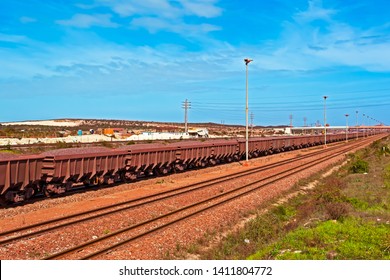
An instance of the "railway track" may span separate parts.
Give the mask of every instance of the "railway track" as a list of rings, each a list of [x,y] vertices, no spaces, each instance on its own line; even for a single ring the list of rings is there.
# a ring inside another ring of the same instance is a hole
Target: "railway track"
[[[97,256],[124,244],[161,229],[222,204],[227,203],[231,201],[265,186],[292,175],[309,167],[309,166],[318,164],[336,155],[332,154],[323,156],[319,159],[312,160],[308,162],[303,161],[315,156],[325,151],[321,151],[307,155],[292,159],[286,161],[244,171],[237,174],[233,174],[194,184],[189,185],[173,190],[169,190],[164,192],[109,206],[65,217],[59,219],[55,219],[42,223],[20,228],[18,232],[14,231],[4,232],[0,234],[2,245],[49,232],[60,229],[64,227],[120,212],[129,210],[165,200],[213,186],[229,181],[269,170],[278,167],[294,163],[295,167],[289,169],[285,171],[270,176],[224,192],[164,214],[133,225],[80,245],[50,256],[45,259],[62,258],[92,258]],[[121,237],[123,241],[114,243],[115,245],[105,245],[97,251],[80,257],[79,255],[69,255],[86,247],[98,244],[104,242],[112,243],[112,241],[105,241],[110,238],[119,239],[118,235],[123,235],[125,233],[126,237]],[[351,147],[343,147],[335,146],[326,150],[327,155],[334,150],[338,150],[337,154],[342,154],[348,151]],[[139,232],[131,237],[127,236],[127,231],[139,231],[141,227],[150,227],[143,232]],[[356,148],[364,143],[360,141],[352,144]],[[160,222],[164,220],[169,220],[164,223]],[[182,214],[184,212],[188,213],[186,215]],[[373,141],[370,139],[365,141]]]

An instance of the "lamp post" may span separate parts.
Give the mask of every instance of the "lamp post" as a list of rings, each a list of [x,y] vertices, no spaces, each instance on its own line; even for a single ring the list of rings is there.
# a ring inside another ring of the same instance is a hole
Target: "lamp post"
[[[327,96],[323,96],[324,100],[324,146],[325,148],[327,144],[326,133],[327,135],[326,128],[326,99],[329,97]]]
[[[248,161],[248,64],[254,60],[247,58],[245,58],[244,61],[246,65],[246,146],[246,161]]]
[[[358,139],[359,132],[358,125],[358,111],[356,111],[356,129],[357,135],[356,139]]]
[[[365,130],[363,127],[363,139],[365,136]],[[363,116],[363,120],[365,116],[365,115],[364,113]],[[364,121],[364,119],[362,122],[363,125]]]
[[[348,142],[348,118],[349,114],[345,114],[346,118],[346,142]]]

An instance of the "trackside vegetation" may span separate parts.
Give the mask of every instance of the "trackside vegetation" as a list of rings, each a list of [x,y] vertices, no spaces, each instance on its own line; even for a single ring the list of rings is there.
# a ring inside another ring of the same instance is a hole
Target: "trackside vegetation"
[[[341,260],[390,260],[390,138],[388,137],[374,143],[368,147],[348,156],[348,162],[331,175],[321,179],[318,175],[316,187],[297,192],[303,189],[303,182],[294,187],[295,196],[283,204],[275,203],[267,207],[267,211],[260,209],[257,216],[240,229],[222,237],[220,241],[206,249],[201,245],[206,240],[211,240],[214,236],[206,236],[197,244],[188,249],[192,255],[196,254],[199,259],[245,259],[324,260],[328,259]]]

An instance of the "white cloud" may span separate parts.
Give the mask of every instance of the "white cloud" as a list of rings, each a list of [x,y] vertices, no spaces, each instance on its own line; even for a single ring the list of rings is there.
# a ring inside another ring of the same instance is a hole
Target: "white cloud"
[[[0,41],[7,42],[15,43],[19,43],[23,42],[27,40],[27,37],[19,35],[15,35],[11,34],[0,33]]]
[[[103,5],[111,8],[115,12],[121,16],[126,17],[137,15],[140,16],[157,16],[165,18],[180,18],[186,15],[191,15],[208,18],[220,16],[222,12],[222,9],[216,6],[216,0],[145,0],[141,1],[135,0],[96,0],[95,6]]]
[[[219,16],[222,14],[222,9],[213,4],[217,2],[214,0],[200,0],[196,1],[190,0],[179,0],[179,1],[182,5],[186,14],[195,15],[201,17],[211,18]]]
[[[361,45],[357,45],[353,43],[347,43],[340,45],[335,45],[323,50],[316,51],[313,55],[327,61],[331,64],[338,65],[353,66],[363,68],[369,71],[378,72],[385,72],[390,71],[390,54],[389,56],[390,43],[373,44]]]
[[[75,14],[71,19],[67,20],[57,20],[56,23],[61,25],[82,28],[88,28],[92,26],[97,26],[114,28],[120,26],[117,24],[112,22],[111,19],[112,15],[108,14],[97,14],[93,15],[83,14]]]
[[[5,49],[0,53],[1,57],[6,57],[8,62],[2,65],[3,70],[0,78],[19,77],[28,77],[73,76],[96,73],[108,75],[120,71],[127,71],[135,65],[142,65],[149,70],[152,66],[162,72],[174,65],[176,70],[181,68],[175,65],[185,61],[186,69],[195,69],[189,74],[202,76],[204,71],[217,68],[221,71],[229,71],[233,69],[239,69],[243,64],[241,59],[250,53],[255,62],[251,67],[255,69],[298,71],[308,71],[337,66],[345,66],[358,67],[372,71],[390,71],[390,57],[389,52],[390,46],[388,34],[389,25],[365,30],[356,29],[346,23],[335,21],[328,12],[327,17],[326,28],[321,29],[307,22],[291,20],[283,25],[284,32],[280,40],[270,41],[266,44],[236,47],[228,43],[216,41],[208,38],[207,45],[203,46],[203,50],[190,53],[180,46],[163,45],[152,48],[141,48],[129,44],[123,45],[108,42],[90,33],[86,30],[76,30],[77,38],[73,37],[67,38],[68,45],[64,40],[60,45],[48,45],[44,43],[27,41],[27,37],[0,33],[0,41],[22,43],[30,46],[33,51],[27,50],[28,55],[21,56],[13,55],[11,50]],[[147,16],[133,18],[130,22],[134,28],[144,28],[153,33],[163,30],[189,37],[206,38],[201,36],[209,32],[219,30],[220,27],[206,23],[192,24],[186,23],[183,18],[170,18]],[[111,15],[107,14],[90,16],[77,13],[72,19],[56,22],[65,25],[86,28],[95,25],[109,27],[118,26],[111,21]],[[309,13],[309,11],[324,10],[320,7],[313,6],[315,2],[311,1],[307,11],[298,11],[298,15]],[[213,6],[215,1],[199,1],[196,3]],[[121,1],[109,1],[113,4],[126,3]],[[17,66],[11,65],[17,60]],[[181,7],[179,2],[175,7]],[[83,40],[77,41],[81,36]],[[152,0],[147,3],[152,4]]]
[[[324,9],[322,6],[322,0],[311,0],[308,2],[309,8],[305,11],[299,12],[294,15],[295,20],[299,21],[300,22],[309,22],[315,20],[321,20],[330,21],[332,16],[336,14],[336,10],[330,9]]]
[[[220,30],[220,27],[214,25],[206,24],[188,24],[181,22],[171,21],[164,19],[152,17],[144,17],[140,18],[136,18],[131,21],[131,27],[141,27],[147,29],[151,33],[155,33],[162,30],[164,31],[168,31],[176,33],[181,34],[186,37],[190,36],[189,37],[214,31]]]
[[[100,5],[109,7],[113,11],[119,15],[123,17],[128,17],[136,15],[158,15],[162,17],[169,18],[174,18],[179,17],[181,13],[180,9],[171,4],[171,2],[166,0],[145,0],[141,1],[115,0],[97,0],[95,5],[100,7]]]
[[[281,38],[272,42],[272,49],[261,49],[262,65],[265,69],[280,70],[285,70],[310,71],[325,68],[342,66],[345,67],[356,67],[370,71],[376,71],[381,72],[390,71],[390,56],[389,52],[390,46],[389,36],[387,35],[389,30],[386,26],[368,29],[358,28],[335,17],[339,11],[331,9],[326,9],[322,7],[322,1],[313,0],[308,2],[309,4],[307,10],[298,12],[292,16],[292,21],[284,22]]]
[[[29,17],[24,16],[19,19],[21,23],[32,23],[37,21],[37,19]]]
[[[216,0],[178,0],[174,1],[170,0],[145,0],[141,1],[109,0],[96,0],[95,5],[109,7],[115,13],[122,17],[132,17],[131,25],[134,27],[146,28],[150,33],[155,33],[161,30],[177,33],[188,36],[188,31],[190,35],[205,33],[212,31],[220,30],[221,28],[204,22],[188,24],[186,20],[186,16],[194,16],[200,18],[212,18],[222,15],[222,9],[216,6]]]

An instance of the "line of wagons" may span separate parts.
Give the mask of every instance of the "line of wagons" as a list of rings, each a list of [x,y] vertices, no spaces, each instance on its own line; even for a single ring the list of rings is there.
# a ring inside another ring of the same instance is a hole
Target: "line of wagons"
[[[136,144],[113,149],[101,147],[85,148],[76,148],[55,150],[39,154],[14,156],[14,155],[0,154],[0,197],[3,202],[18,202],[27,200],[34,196],[43,194],[49,196],[66,192],[77,187],[131,181],[141,177],[155,175],[164,175],[174,172],[178,172],[193,168],[211,166],[222,163],[227,163],[240,160],[245,158],[245,139],[185,141],[167,144]],[[324,136],[320,135],[301,136],[254,138],[249,139],[248,152],[249,158],[257,157],[280,152],[323,144]],[[326,142],[345,141],[345,134],[329,134]],[[348,138],[353,138],[357,135],[350,134]]]

